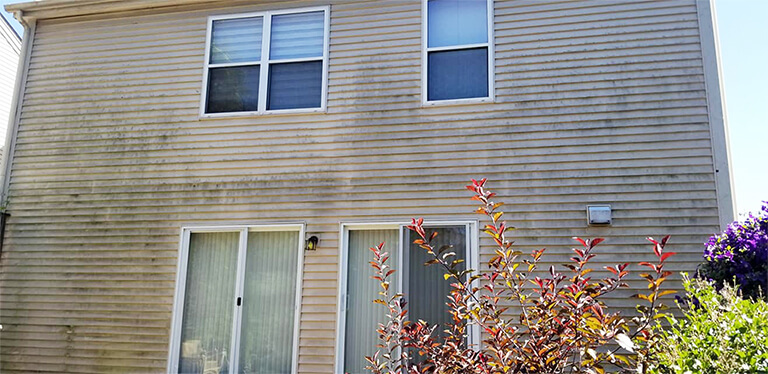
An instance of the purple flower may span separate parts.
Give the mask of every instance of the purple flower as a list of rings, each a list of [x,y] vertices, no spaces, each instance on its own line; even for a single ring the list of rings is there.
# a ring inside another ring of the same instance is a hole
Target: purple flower
[[[768,300],[765,293],[768,289],[768,200],[758,214],[752,214],[743,222],[734,222],[730,225],[720,234],[709,237],[703,255],[705,262],[699,267],[699,275],[704,278],[713,280],[718,290],[726,283],[738,285],[744,297],[756,298],[761,295]]]

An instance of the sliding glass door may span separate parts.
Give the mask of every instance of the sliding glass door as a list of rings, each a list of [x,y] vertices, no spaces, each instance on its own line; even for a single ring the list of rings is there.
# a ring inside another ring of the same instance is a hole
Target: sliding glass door
[[[169,372],[191,374],[290,373],[295,371],[295,359],[298,325],[299,281],[301,272],[303,228],[300,224],[219,229],[184,229],[182,244],[169,365]]]
[[[369,263],[373,258],[370,248],[384,242],[384,250],[390,254],[389,266],[397,270],[390,279],[392,294],[403,291],[408,302],[409,319],[413,321],[421,319],[440,326],[439,331],[451,321],[446,304],[451,282],[445,280],[443,269],[438,266],[423,266],[430,258],[425,250],[412,243],[416,238],[403,225],[395,224],[359,225],[349,224],[342,228],[343,235],[339,316],[336,373],[364,373],[368,364],[364,357],[373,355],[377,351],[378,337],[376,331],[378,323],[386,321],[386,308],[371,301],[381,297],[377,294],[381,289],[377,280],[370,279],[374,272]],[[465,264],[473,264],[474,223],[459,223],[424,225],[427,233],[438,232],[434,245],[438,248],[443,245],[452,245],[457,259],[465,260]]]

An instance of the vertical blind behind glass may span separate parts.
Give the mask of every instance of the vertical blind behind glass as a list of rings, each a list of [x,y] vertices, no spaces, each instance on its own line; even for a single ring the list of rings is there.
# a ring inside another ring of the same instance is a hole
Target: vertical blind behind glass
[[[179,373],[205,373],[217,371],[224,373],[228,370],[232,335],[239,240],[240,233],[192,233],[190,237],[179,358]]]
[[[424,266],[424,263],[434,258],[412,241],[416,238],[407,231],[409,250],[408,288],[406,296],[410,307],[409,312],[409,319],[413,321],[422,320],[428,322],[430,326],[439,325],[437,332],[439,336],[443,336],[442,332],[452,320],[447,305],[449,293],[452,289],[450,285],[454,280],[445,280],[444,276],[445,272],[441,266],[435,265]],[[433,244],[436,250],[445,245],[453,245],[453,248],[445,252],[455,252],[454,260],[459,259],[466,260],[466,226],[438,227],[429,227],[425,228],[428,235],[432,232],[439,233]],[[466,263],[459,264],[459,270],[464,270]]]
[[[395,229],[384,230],[355,230],[349,231],[347,271],[347,303],[345,337],[344,372],[352,374],[368,372],[363,369],[368,365],[363,357],[373,355],[377,348],[378,338],[376,331],[378,323],[385,321],[386,310],[384,306],[371,302],[380,297],[378,293],[381,289],[378,282],[370,278],[374,272],[369,263],[372,259],[372,253],[369,248],[385,241],[385,251],[391,255],[388,264],[392,267],[397,267],[399,254],[399,230]],[[397,291],[397,283],[402,270],[398,269],[391,277],[391,289],[393,293]]]
[[[298,232],[292,231],[280,232],[249,232],[248,237],[240,344],[239,373],[290,373],[292,367],[298,257]]]

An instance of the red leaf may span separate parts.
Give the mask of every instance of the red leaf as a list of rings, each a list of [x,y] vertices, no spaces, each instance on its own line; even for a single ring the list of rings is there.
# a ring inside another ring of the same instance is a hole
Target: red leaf
[[[582,245],[582,246],[586,247],[587,245],[587,243],[582,239],[578,237],[573,237],[573,239],[581,243]]]
[[[668,258],[677,254],[674,252],[667,252],[669,253],[665,253],[660,257],[660,261],[663,262]]]
[[[596,246],[606,240],[603,238],[594,238],[590,243],[590,248],[592,248]]]
[[[626,263],[618,265],[618,269],[621,271],[622,271],[628,267],[629,263]]]
[[[663,246],[667,246],[666,245],[669,240],[671,236],[670,235],[668,235],[666,236],[662,239],[661,245]]]

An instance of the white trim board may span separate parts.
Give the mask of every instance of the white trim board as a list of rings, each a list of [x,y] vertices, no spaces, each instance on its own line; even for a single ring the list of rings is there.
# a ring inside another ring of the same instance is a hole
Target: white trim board
[[[721,229],[725,229],[736,218],[736,208],[733,183],[729,136],[726,109],[723,90],[721,66],[717,30],[716,17],[712,0],[697,0],[696,4],[699,21],[699,27],[706,92],[710,132],[711,137],[718,212]]]

